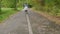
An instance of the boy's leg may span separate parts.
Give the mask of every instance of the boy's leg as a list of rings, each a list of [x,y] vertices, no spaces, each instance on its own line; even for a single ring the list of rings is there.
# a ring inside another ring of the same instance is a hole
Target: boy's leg
[[[28,14],[28,10],[25,10],[25,13]]]

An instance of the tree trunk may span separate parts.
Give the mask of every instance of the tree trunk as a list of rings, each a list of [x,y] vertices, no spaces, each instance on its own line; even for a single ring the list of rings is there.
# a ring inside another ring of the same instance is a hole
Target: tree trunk
[[[0,15],[1,13],[1,0],[0,1]]]
[[[14,5],[14,10],[17,10],[17,0],[15,0],[14,4],[15,6]]]

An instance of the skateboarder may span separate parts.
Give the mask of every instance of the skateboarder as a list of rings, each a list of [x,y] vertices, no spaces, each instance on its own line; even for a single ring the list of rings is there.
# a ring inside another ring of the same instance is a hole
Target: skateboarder
[[[28,10],[29,9],[27,4],[24,4],[24,9],[23,9],[26,13]]]

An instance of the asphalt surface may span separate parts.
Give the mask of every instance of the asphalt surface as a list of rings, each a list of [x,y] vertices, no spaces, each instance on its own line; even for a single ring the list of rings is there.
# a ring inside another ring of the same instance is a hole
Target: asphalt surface
[[[2,24],[0,24],[0,34],[31,34],[29,33],[34,34],[60,34],[60,26],[56,24],[54,24],[56,23],[49,20],[45,17],[37,13],[30,10],[29,10],[27,14],[26,15],[25,11],[22,11],[12,16],[8,19]],[[27,15],[29,16],[26,16]],[[28,24],[29,24],[29,25],[28,26]],[[30,30],[31,30],[31,31],[30,32]]]

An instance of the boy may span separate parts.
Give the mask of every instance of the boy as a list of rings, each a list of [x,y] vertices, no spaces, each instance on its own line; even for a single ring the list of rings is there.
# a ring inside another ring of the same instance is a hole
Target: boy
[[[28,5],[26,4],[24,4],[24,9],[23,9],[26,13],[28,10]]]

